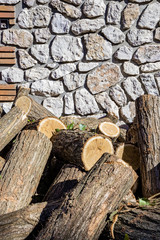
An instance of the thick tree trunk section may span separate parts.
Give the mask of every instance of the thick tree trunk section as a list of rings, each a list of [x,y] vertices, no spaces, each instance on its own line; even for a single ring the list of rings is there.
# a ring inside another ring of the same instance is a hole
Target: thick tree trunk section
[[[6,161],[5,160],[5,159],[0,156],[0,171],[2,171],[3,167],[4,166]]]
[[[142,188],[143,196],[148,197],[156,193],[160,192],[160,136],[160,97],[156,96],[149,95],[145,95],[140,97],[136,100],[137,126],[138,130],[139,145],[141,154],[141,158],[140,167],[142,183]]]
[[[17,137],[15,144],[6,158],[7,162],[4,167],[1,174],[0,185],[1,192],[0,193],[0,213],[3,214],[11,212],[19,209],[23,207],[28,205],[31,201],[31,199],[35,192],[39,182],[45,166],[50,154],[52,147],[50,140],[43,134],[39,132],[32,130],[33,131],[28,130],[24,130],[21,135]]]
[[[17,95],[14,102],[15,103],[18,98],[22,96],[28,96],[28,95],[30,92],[30,88],[25,88],[27,87],[20,86],[18,89]]]
[[[0,119],[0,151],[18,134],[24,127],[27,123],[27,118],[24,112],[20,111],[22,110],[17,107],[14,107],[6,114]]]
[[[38,235],[37,240],[50,240],[54,239],[59,240],[93,240],[91,239],[97,240],[101,232],[105,225],[105,220],[107,214],[115,209],[120,203],[125,195],[129,190],[133,184],[136,178],[136,175],[133,169],[127,164],[121,160],[117,160],[116,156],[111,156],[108,154],[104,154],[94,167],[86,174],[70,194],[68,194],[59,209],[53,213],[46,225]]]

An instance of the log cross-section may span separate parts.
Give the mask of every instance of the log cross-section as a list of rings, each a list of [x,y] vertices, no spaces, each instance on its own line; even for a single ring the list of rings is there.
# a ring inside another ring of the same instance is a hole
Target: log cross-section
[[[12,84],[11,85],[7,84],[0,84],[0,100],[1,102],[5,102],[14,101],[14,100],[16,96],[16,85]]]

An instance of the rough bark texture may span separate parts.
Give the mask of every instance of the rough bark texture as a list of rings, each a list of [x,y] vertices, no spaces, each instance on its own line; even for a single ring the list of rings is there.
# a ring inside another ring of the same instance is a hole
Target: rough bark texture
[[[156,96],[148,95],[144,95],[137,99],[136,103],[137,125],[138,131],[139,144],[141,155],[140,169],[141,173],[142,184],[142,188],[143,196],[148,197],[155,194],[155,193],[160,192],[160,146],[159,148],[160,142],[160,97]]]
[[[11,212],[19,209],[28,205],[31,201],[31,199],[36,190],[45,166],[48,159],[51,151],[52,145],[49,139],[43,134],[39,132],[35,131],[24,130],[17,138],[15,143],[11,150],[6,159],[7,161],[2,171],[0,181],[0,213],[3,214]]]
[[[5,159],[0,156],[0,171],[2,171],[3,167],[4,166],[6,161],[5,160]]]
[[[14,107],[6,114],[0,119],[0,151],[18,134],[23,128],[27,123],[27,118],[25,114],[17,107]]]
[[[27,87],[20,86],[18,89],[17,95],[15,99],[15,103],[17,99],[22,96],[28,96],[28,95],[30,92],[30,88],[25,88]]]
[[[124,196],[129,190],[133,184],[136,178],[136,175],[132,168],[130,167],[121,160],[117,160],[116,156],[111,156],[108,154],[104,154],[98,162],[94,166],[82,179],[70,194],[68,194],[62,204],[58,210],[53,212],[46,225],[40,232],[36,240],[50,240],[54,239],[59,240],[89,240],[93,239],[97,240],[101,232],[105,225],[105,221],[107,213],[111,212],[119,205],[122,200]]]

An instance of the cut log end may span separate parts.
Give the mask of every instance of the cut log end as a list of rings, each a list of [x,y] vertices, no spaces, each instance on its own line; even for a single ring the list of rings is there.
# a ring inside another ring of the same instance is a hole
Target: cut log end
[[[100,123],[98,127],[100,132],[105,135],[112,138],[118,137],[120,134],[120,128],[115,124],[111,122],[103,122],[101,123]]]
[[[26,116],[28,114],[31,108],[31,102],[30,98],[29,98],[26,96],[22,96],[20,97],[16,100],[15,105],[16,106],[22,110],[24,113],[25,111]]]

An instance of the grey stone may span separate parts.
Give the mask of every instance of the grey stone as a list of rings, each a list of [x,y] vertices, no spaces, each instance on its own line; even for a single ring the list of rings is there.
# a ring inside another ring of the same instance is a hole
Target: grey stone
[[[61,97],[48,97],[50,98],[46,98],[43,102],[43,106],[55,115],[56,117],[60,117],[62,115],[63,111],[63,101]]]
[[[3,30],[2,41],[5,44],[9,45],[13,45],[18,46],[24,48],[28,48],[31,44],[32,46],[33,40],[33,36],[30,32],[26,30],[16,29],[10,29],[6,30]]]
[[[114,24],[119,24],[120,22],[121,17],[121,13],[123,6],[118,2],[111,1],[108,3],[107,14],[107,23]]]
[[[25,74],[27,82],[28,81],[35,81],[48,78],[50,73],[50,70],[46,68],[40,67],[36,67],[38,68],[33,68],[26,70]]]
[[[99,63],[95,62],[80,62],[78,65],[78,70],[81,72],[87,72],[91,70],[99,65]]]
[[[138,26],[142,28],[153,29],[154,29],[156,25],[160,19],[160,3],[156,2],[149,4],[144,11],[141,16],[138,22]]]
[[[75,19],[80,18],[82,14],[80,10],[79,8],[78,10],[78,8],[74,6],[63,2],[59,0],[51,0],[51,5],[52,7],[57,9],[60,13],[67,15],[68,17],[75,18]]]
[[[39,28],[41,29],[36,29],[34,32],[35,39],[37,43],[45,43],[50,39],[51,35],[51,34],[48,28]]]
[[[159,95],[158,86],[157,88],[156,82],[153,75],[151,74],[142,74],[140,77],[141,81],[144,86],[145,89],[148,94],[157,95]]]
[[[136,115],[135,102],[129,102],[128,104],[120,109],[120,112],[121,116],[126,123],[131,123],[133,122]]]
[[[22,49],[20,49],[19,51],[18,49],[19,61],[20,67],[23,69],[27,69],[32,67],[36,65],[37,63],[37,61],[31,57],[27,51]]]
[[[156,62],[154,63],[149,63],[142,65],[141,64],[140,70],[141,68],[141,72],[146,72],[144,73],[151,72],[152,72],[160,70],[160,62]]]
[[[134,28],[136,29],[131,29],[127,34],[127,39],[129,43],[133,46],[139,46],[143,44],[152,42],[153,40],[153,35],[152,31],[149,30],[139,29]]]
[[[2,81],[6,81],[8,83],[14,83],[23,82],[24,80],[24,74],[23,70],[20,69],[15,67],[10,67],[5,69],[4,69],[1,71]]]
[[[49,48],[48,44],[36,44],[38,45],[33,45],[31,48],[31,53],[39,62],[43,63],[47,63],[49,56]]]
[[[114,101],[112,101],[108,94],[109,93],[104,92],[103,93],[97,94],[95,98],[96,98],[96,100],[107,113],[110,116],[114,118],[119,118],[119,109],[117,105],[116,105]]]
[[[90,32],[95,32],[100,29],[105,25],[105,23],[104,19],[82,19],[77,21],[72,24],[72,29],[71,27],[72,32],[76,35],[78,35]]]
[[[144,94],[144,92],[142,88],[141,83],[134,77],[129,77],[123,82],[123,86],[128,95],[130,96],[132,100],[135,100],[140,96]]]
[[[106,6],[103,0],[85,0],[84,4],[83,5],[83,11],[84,15],[88,17],[88,18],[92,18],[100,16],[103,16],[105,14]]]
[[[58,68],[59,64],[54,62],[50,62],[45,66],[51,69],[55,69]]]
[[[154,75],[154,76],[157,83],[157,85],[160,93],[160,72],[159,72]]]
[[[115,52],[114,57],[117,58],[119,60],[130,60],[132,57],[133,53],[133,49],[130,47],[126,46],[122,46]]]
[[[24,4],[28,6],[29,7],[33,7],[35,3],[35,0],[23,0]]]
[[[64,0],[65,2],[70,3],[77,6],[78,5],[79,5],[84,1],[82,0]]]
[[[65,102],[64,112],[66,115],[73,114],[75,113],[74,104],[73,93],[66,93],[64,97],[64,104]]]
[[[71,24],[71,21],[70,21],[61,14],[57,13],[56,12],[53,16],[51,23],[52,32],[59,34],[62,34],[69,33],[70,28]]]
[[[88,60],[106,60],[111,58],[112,54],[112,47],[111,43],[105,40],[102,36],[95,34],[89,34],[84,37],[84,38],[87,51],[86,58]]]
[[[51,97],[55,96],[54,97],[59,95],[63,93],[64,91],[63,85],[62,81],[58,81],[42,80],[38,80],[40,81],[36,81],[32,83],[31,87],[31,91],[32,95],[44,96],[48,97],[53,96]]]
[[[80,74],[76,72],[74,73],[72,73],[67,75],[63,77],[65,86],[66,86],[69,91],[71,91],[83,86],[85,82],[86,76],[86,74]]]
[[[130,75],[132,76],[140,74],[139,73],[139,67],[130,62],[124,62],[123,65],[123,70],[125,74]]]
[[[30,10],[26,9],[22,10],[18,17],[18,23],[21,28],[27,28],[40,27],[44,27],[48,26],[50,21],[51,15],[51,9],[49,7],[45,6],[36,6],[36,7],[29,9]]]
[[[151,0],[129,0],[130,2],[141,3],[147,3],[153,1]]]
[[[8,4],[9,5],[16,4],[21,1],[19,0],[0,0],[0,4]]]
[[[139,17],[140,11],[138,4],[136,4],[128,3],[126,7],[123,12],[122,21],[122,25],[124,29],[129,29],[135,22],[138,18]]]
[[[51,0],[38,0],[36,1],[40,4],[45,4],[49,2]]]
[[[95,69],[90,73],[88,74],[87,81],[87,85],[92,94],[96,94],[107,90],[110,87],[114,85],[120,81],[122,77],[119,66],[115,65],[117,64],[109,63],[104,63],[99,67]]]
[[[125,36],[123,32],[119,29],[113,26],[108,26],[102,29],[102,34],[110,41],[114,44],[118,44],[123,42],[125,40]]]
[[[4,112],[4,113],[8,113],[11,109],[13,104],[13,102],[7,102],[2,104],[2,108]]]
[[[99,110],[99,109],[94,97],[85,89],[79,89],[81,90],[77,90],[75,94],[75,106],[78,113],[78,114],[83,115],[93,114],[98,112]]]
[[[150,62],[149,63],[160,61],[160,45],[146,45],[144,46],[140,46],[136,52],[135,53],[133,57],[133,60],[139,64]]]
[[[56,36],[53,41],[51,47],[51,52],[53,60],[57,62],[69,62],[78,61],[82,59],[83,55],[83,49],[81,41],[81,39],[76,37],[68,36]]]
[[[117,105],[121,107],[127,104],[127,98],[122,88],[118,85],[115,86],[110,88],[110,90],[109,94],[112,99]]]
[[[76,64],[74,63],[68,63],[64,64],[58,65],[60,66],[56,69],[52,71],[51,76],[53,79],[58,79],[76,70]]]
[[[160,27],[158,27],[157,29],[156,27],[155,34],[154,38],[159,41],[160,41]]]

